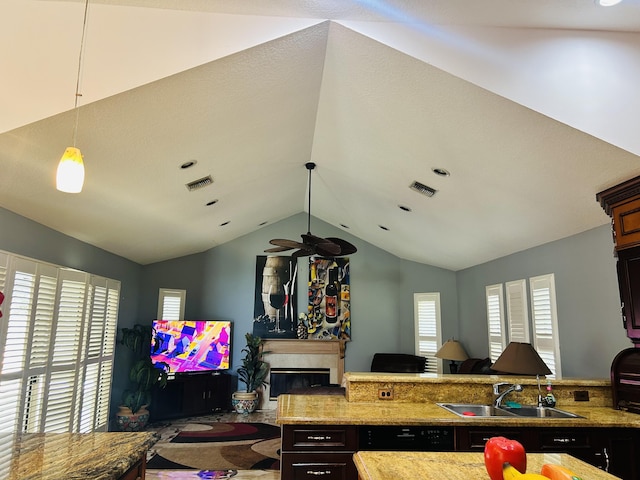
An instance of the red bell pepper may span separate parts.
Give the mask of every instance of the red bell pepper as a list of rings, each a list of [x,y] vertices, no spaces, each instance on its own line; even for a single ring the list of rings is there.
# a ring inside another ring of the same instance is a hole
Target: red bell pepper
[[[485,466],[491,480],[503,480],[503,466],[506,461],[523,474],[526,473],[526,453],[524,447],[518,441],[509,439],[505,437],[500,436],[491,438],[485,443],[484,454]]]

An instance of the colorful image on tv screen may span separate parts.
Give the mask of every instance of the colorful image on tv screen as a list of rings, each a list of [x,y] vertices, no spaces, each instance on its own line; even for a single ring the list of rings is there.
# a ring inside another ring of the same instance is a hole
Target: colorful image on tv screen
[[[155,330],[155,337],[152,341],[151,350],[151,358],[153,362],[164,362],[168,364],[170,372],[176,373],[185,372],[193,372],[229,369],[230,355],[231,321],[179,321],[157,320],[152,323]]]

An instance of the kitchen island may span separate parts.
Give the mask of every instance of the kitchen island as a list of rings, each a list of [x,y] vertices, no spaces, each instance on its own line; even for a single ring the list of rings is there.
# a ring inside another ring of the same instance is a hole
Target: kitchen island
[[[146,451],[159,439],[157,434],[152,432],[120,433],[101,432],[84,434],[68,433],[23,434],[16,436],[12,434],[0,434],[0,478],[7,480],[82,480],[130,480],[143,479],[146,465]]]
[[[417,479],[426,480],[463,480],[488,478],[484,463],[483,453],[403,452],[357,452],[354,457],[359,480]],[[561,465],[567,468],[582,478],[592,480],[609,480],[617,478],[566,454],[527,454],[527,473],[540,473],[543,464],[547,463]]]
[[[607,469],[627,480],[639,478],[640,415],[613,409],[610,384],[605,380],[554,380],[554,391],[558,399],[558,408],[577,414],[582,418],[493,417],[469,417],[456,415],[438,406],[437,402],[492,403],[492,384],[497,382],[522,383],[524,390],[507,398],[525,405],[534,404],[538,392],[535,378],[452,375],[347,373],[345,377],[346,395],[280,395],[278,399],[277,422],[282,425],[281,480],[313,478],[321,473],[327,478],[358,478],[352,456],[357,452],[383,451],[481,452],[488,437],[501,435],[519,440],[530,453],[567,453],[600,468]]]

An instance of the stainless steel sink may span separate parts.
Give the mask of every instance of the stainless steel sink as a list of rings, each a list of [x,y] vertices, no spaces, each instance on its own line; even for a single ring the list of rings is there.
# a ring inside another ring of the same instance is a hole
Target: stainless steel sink
[[[539,418],[584,418],[579,415],[569,412],[554,408],[532,406],[510,407],[505,406],[499,407],[495,407],[491,405],[475,404],[437,403],[437,405],[452,413],[462,417],[516,417]]]
[[[510,412],[515,415],[521,417],[553,418],[584,418],[579,415],[555,408],[547,407],[530,406],[512,407],[503,406],[499,409]]]
[[[515,416],[514,414],[505,410],[494,407],[490,405],[473,404],[436,403],[437,405],[457,415],[467,417],[487,417],[504,416],[511,417]]]

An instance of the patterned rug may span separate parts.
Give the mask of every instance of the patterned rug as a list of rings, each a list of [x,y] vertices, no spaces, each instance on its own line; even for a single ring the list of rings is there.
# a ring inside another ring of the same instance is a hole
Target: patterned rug
[[[174,470],[187,469],[211,473],[200,478],[225,478],[218,475],[224,472],[230,473],[235,470],[279,470],[280,427],[264,423],[247,423],[195,422],[187,424],[171,441],[155,447],[155,454],[147,463],[147,469],[165,469]]]

